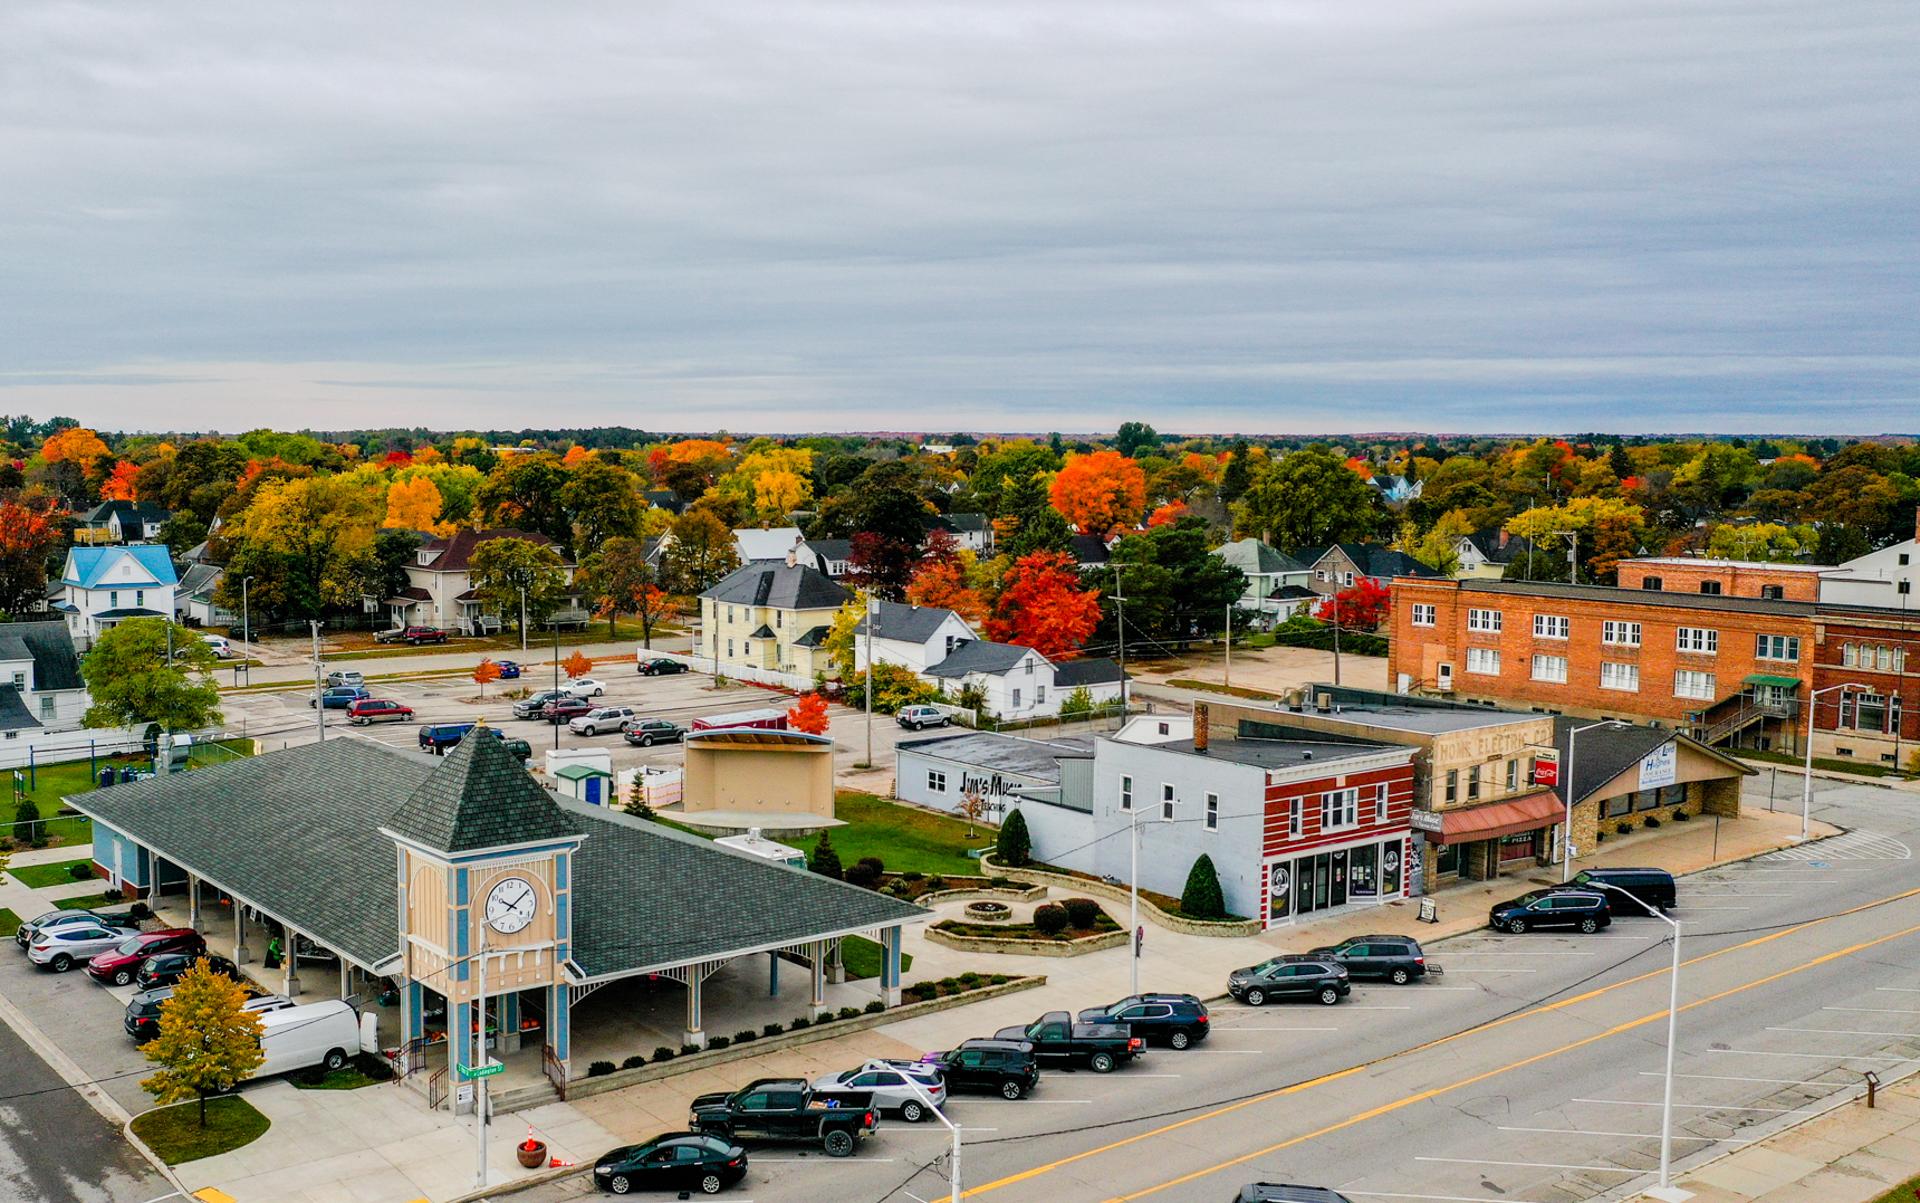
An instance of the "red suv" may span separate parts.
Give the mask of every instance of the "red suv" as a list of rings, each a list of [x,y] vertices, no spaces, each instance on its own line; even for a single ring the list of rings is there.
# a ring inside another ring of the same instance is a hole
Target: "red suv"
[[[165,929],[157,931],[134,933],[111,950],[98,954],[87,963],[86,971],[95,981],[120,986],[131,984],[144,961],[149,957],[167,953],[204,954],[207,947],[202,935],[190,929]]]
[[[362,698],[348,704],[346,712],[348,719],[355,725],[367,725],[373,722],[391,720],[412,722],[415,713],[411,708],[392,700],[373,698]]]
[[[423,626],[409,626],[403,633],[402,640],[409,645],[418,645],[430,643],[443,644],[448,641],[447,631],[439,628]]]

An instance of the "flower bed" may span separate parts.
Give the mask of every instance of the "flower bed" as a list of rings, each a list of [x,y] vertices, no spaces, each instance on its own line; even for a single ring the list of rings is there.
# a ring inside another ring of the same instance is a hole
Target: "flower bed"
[[[987,924],[1003,924],[1009,922],[1012,916],[1011,908],[1004,903],[994,900],[982,899],[967,903],[963,908],[963,913],[969,922]]]
[[[1201,920],[1178,914],[1178,899],[1143,890],[1139,894],[1141,914],[1157,925],[1188,934],[1221,937],[1239,937],[1259,934],[1263,929],[1259,920],[1230,917],[1220,920]],[[990,871],[1030,884],[1079,890],[1114,902],[1127,903],[1130,893],[1124,885],[1107,882],[1089,875],[1046,865],[1034,864],[1016,870],[996,865],[989,853],[981,863]]]

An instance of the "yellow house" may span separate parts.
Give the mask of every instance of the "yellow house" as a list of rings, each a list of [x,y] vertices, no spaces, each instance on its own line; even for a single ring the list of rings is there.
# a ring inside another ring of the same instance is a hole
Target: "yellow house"
[[[816,569],[797,564],[790,553],[787,561],[756,561],[741,567],[701,594],[701,627],[697,654],[711,659],[718,674],[733,671],[785,673],[809,680],[830,668],[823,644],[836,611],[853,595]]]

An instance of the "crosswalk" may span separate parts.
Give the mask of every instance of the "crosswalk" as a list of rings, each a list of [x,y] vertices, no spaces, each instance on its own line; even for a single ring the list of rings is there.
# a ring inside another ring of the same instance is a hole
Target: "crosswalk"
[[[1855,830],[1831,838],[1802,846],[1782,849],[1757,858],[1764,862],[1794,861],[1805,862],[1825,862],[1847,860],[1905,860],[1913,858],[1909,845],[1892,837],[1864,830]]]

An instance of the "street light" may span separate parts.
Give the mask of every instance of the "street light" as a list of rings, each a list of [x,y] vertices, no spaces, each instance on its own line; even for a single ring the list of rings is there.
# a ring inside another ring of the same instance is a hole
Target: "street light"
[[[878,598],[869,596],[866,606],[866,627],[865,686],[864,690],[866,755],[864,767],[871,769],[873,762],[873,672],[874,666],[872,645],[874,630],[878,622],[880,611],[880,602]]]
[[[1629,725],[1621,719],[1603,720],[1573,729],[1569,734],[1569,742],[1565,778],[1560,784],[1565,805],[1565,816],[1561,839],[1562,883],[1567,883],[1571,878],[1572,832],[1574,797],[1574,762],[1575,740],[1579,733],[1601,727],[1621,728]]]
[[[250,657],[250,617],[248,595],[248,585],[253,578],[251,575],[243,577],[241,584],[243,597],[243,622],[241,664],[239,667],[245,668],[245,675],[250,684],[250,667],[246,664]]]
[[[1812,791],[1812,772],[1814,722],[1818,699],[1821,694],[1835,691],[1858,690],[1868,690],[1868,686],[1855,682],[1846,682],[1810,691],[1807,712],[1807,722],[1805,744],[1805,760],[1803,780],[1803,802],[1802,829],[1799,838],[1804,841],[1810,837],[1810,807]]]
[[[1672,930],[1672,956],[1665,1056],[1659,1185],[1647,1195],[1664,1203],[1679,1203],[1692,1197],[1692,1193],[1675,1187],[1671,1183],[1672,1124],[1678,996],[1678,980],[1681,963],[1681,923],[1629,892],[1609,883],[1590,881],[1582,884],[1586,888],[1602,889],[1618,893],[1638,904],[1647,914],[1668,924]]]

